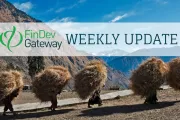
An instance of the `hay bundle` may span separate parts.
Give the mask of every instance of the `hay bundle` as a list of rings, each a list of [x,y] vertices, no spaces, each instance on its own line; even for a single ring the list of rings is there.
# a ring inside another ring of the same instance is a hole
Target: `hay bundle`
[[[174,59],[168,63],[169,68],[169,72],[167,82],[170,86],[176,90],[180,90],[180,58],[176,58]]]
[[[105,85],[105,84],[107,77],[107,70],[103,63],[100,61],[96,61],[98,60],[94,61],[93,61],[87,64],[84,69],[79,72],[75,77],[74,79],[75,81],[75,89],[81,99],[85,99],[89,96],[96,90],[100,88]]]
[[[33,92],[35,93],[36,97],[40,99],[43,103],[44,102],[52,100],[52,98],[56,97],[58,93],[59,94],[62,90],[64,86],[65,86],[70,78],[70,74],[67,69],[66,71],[65,68],[63,70],[59,69],[58,70],[56,66],[55,68],[57,69],[52,68],[54,67],[49,67],[51,68],[48,68],[41,72],[35,76],[35,80],[32,82],[33,88]]]
[[[131,86],[130,87],[134,92],[134,93],[143,97],[147,97],[151,95],[156,94],[156,90],[163,84],[165,79],[166,79],[167,75],[168,69],[167,65],[160,59],[156,58],[150,58],[141,64],[137,69],[133,71],[131,76],[130,78],[131,82]]]
[[[24,84],[22,77],[22,74],[21,73],[17,71],[12,71],[11,69],[10,73],[15,77],[16,87],[16,89],[19,89],[19,93],[23,88]]]
[[[47,68],[48,69],[52,69],[59,73],[60,75],[65,77],[67,78],[65,78],[67,82],[71,77],[71,75],[68,70],[68,69],[61,66],[52,66]]]
[[[4,98],[12,93],[16,90],[18,93],[21,91],[23,87],[23,83],[22,76],[19,72],[15,71],[11,71],[7,72],[7,71],[5,72],[1,72],[0,75],[0,100],[4,99]]]

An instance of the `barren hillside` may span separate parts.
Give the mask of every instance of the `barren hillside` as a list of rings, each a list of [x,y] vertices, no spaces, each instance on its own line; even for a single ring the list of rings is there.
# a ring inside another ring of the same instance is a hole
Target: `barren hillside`
[[[26,14],[26,13],[19,10],[15,8],[12,4],[5,0],[0,0],[0,22],[40,22],[40,21]],[[55,65],[62,65],[68,68],[69,68],[70,71],[72,75],[73,75],[79,71],[92,57],[45,57],[46,66]],[[0,58],[2,62],[0,63],[6,62],[4,63],[10,64],[16,68],[20,69],[24,72],[26,77],[25,81],[28,85],[31,81],[28,75],[28,72],[27,57],[0,57]],[[108,68],[108,79],[106,87],[109,88],[109,87],[117,85],[117,82],[119,86],[126,87],[129,82],[125,76],[119,71],[113,69],[109,67]],[[70,87],[73,87],[72,80],[68,86]]]

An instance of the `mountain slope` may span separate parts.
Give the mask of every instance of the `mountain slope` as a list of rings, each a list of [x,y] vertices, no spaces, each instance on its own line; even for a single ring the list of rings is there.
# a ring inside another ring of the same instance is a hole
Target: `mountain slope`
[[[121,70],[121,71],[127,75],[129,75],[131,70],[135,69],[138,65],[139,64],[144,60],[148,58],[149,57],[135,57],[137,56],[133,57],[129,56],[127,57],[120,57],[116,58],[113,60],[108,62],[109,65],[115,69]]]
[[[15,8],[12,4],[5,0],[0,0],[0,21],[3,22],[40,22],[40,21],[35,19],[30,16],[29,17],[26,13]]]
[[[23,12],[15,8],[12,4],[5,0],[0,0],[0,22],[41,22]],[[90,61],[89,60],[93,59],[93,57],[45,57],[45,60],[46,66],[55,65],[62,65],[68,68],[73,76],[75,74],[80,70],[81,70],[86,63]],[[25,74],[27,81],[26,79],[26,83],[29,84],[31,81],[29,76],[28,73],[27,57],[0,57],[0,60],[4,63],[10,64],[14,67],[22,70]],[[127,86],[128,82],[126,78],[122,73],[107,66],[108,68],[108,79],[107,83],[106,88],[116,85],[117,81],[119,84],[119,86]],[[71,81],[68,86],[68,87],[73,88],[73,81]]]

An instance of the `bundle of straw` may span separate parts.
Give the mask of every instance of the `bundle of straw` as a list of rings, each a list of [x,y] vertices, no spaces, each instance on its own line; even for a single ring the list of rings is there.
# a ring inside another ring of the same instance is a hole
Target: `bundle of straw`
[[[85,66],[83,70],[82,70],[76,75],[74,79],[75,81],[75,89],[81,99],[87,99],[95,90],[100,89],[101,89],[103,85],[104,87],[107,77],[107,70],[105,66],[101,61],[96,60],[92,61]]]

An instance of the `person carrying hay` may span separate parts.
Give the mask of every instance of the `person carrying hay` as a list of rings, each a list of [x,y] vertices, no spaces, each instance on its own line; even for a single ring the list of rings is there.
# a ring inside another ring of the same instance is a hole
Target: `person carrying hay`
[[[34,94],[35,92],[35,96],[43,102],[47,102],[50,101],[52,105],[51,105],[50,109],[53,111],[55,111],[55,108],[57,108],[57,95],[61,93],[62,90],[68,82],[70,80],[71,76],[69,72],[66,68],[59,66],[51,66],[53,67],[49,67],[44,70],[36,75],[35,78],[36,79],[32,82],[33,90]]]
[[[168,64],[169,68],[169,72],[167,82],[170,86],[176,90],[180,90],[180,58],[175,58],[171,60]]]
[[[141,96],[146,98],[144,103],[147,104],[156,104],[158,100],[157,97],[157,91],[159,88],[164,82],[167,78],[167,74],[169,69],[168,68],[167,64],[166,64],[160,59],[153,57],[154,58],[150,58],[142,63],[143,64],[140,64],[138,68],[132,72],[132,74],[130,78],[131,84],[130,82],[130,87],[134,93]]]
[[[75,81],[75,89],[80,98],[84,100],[85,99],[86,99],[91,95],[92,95],[88,102],[88,107],[92,107],[89,105],[98,104],[99,106],[102,105],[102,101],[100,97],[100,92],[102,88],[105,84],[107,77],[107,70],[105,66],[101,61],[97,60],[94,60],[90,62],[77,74],[76,74],[74,79]]]
[[[88,108],[91,108],[91,105],[98,104],[98,106],[102,106],[102,101],[100,95],[101,90],[99,89],[98,91],[97,89],[89,99],[88,102]]]
[[[4,116],[6,115],[6,111],[9,109],[13,114],[13,115],[17,115],[16,114],[14,111],[13,107],[12,102],[16,96],[17,97],[19,94],[21,90],[22,92],[23,87],[23,83],[22,76],[18,71],[8,71],[4,72],[1,72],[0,75],[0,100],[3,105],[4,103],[4,110],[3,114]]]

